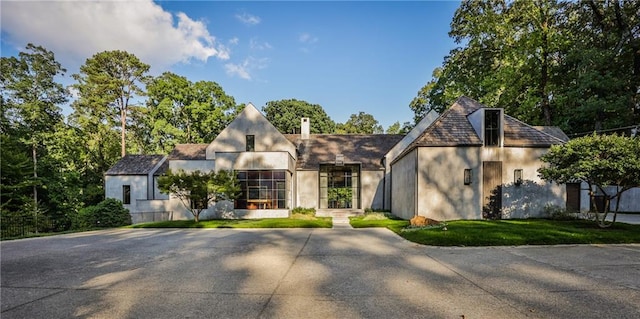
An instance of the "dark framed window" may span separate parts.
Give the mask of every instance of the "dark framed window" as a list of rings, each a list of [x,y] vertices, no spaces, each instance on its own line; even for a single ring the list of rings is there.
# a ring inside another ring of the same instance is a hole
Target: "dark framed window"
[[[485,110],[485,117],[484,121],[485,125],[484,132],[484,146],[500,146],[500,135],[501,129],[500,110]]]
[[[122,188],[123,194],[122,199],[123,197],[123,204],[130,204],[131,202],[131,189],[130,185],[123,185]]]
[[[283,170],[251,170],[249,171],[236,171],[241,190],[241,194],[235,201],[235,208],[240,209],[286,209],[287,202],[286,199],[288,180],[288,174]]]
[[[246,150],[247,152],[251,152],[255,151],[255,135],[246,135]]]
[[[521,169],[515,169],[514,172],[514,183],[516,186],[520,186],[523,182],[523,170]]]
[[[464,185],[469,185],[471,184],[472,176],[472,170],[470,169],[465,169],[464,172]]]

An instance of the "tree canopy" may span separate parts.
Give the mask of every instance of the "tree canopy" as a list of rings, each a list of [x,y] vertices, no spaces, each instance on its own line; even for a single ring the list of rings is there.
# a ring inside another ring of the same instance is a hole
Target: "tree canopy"
[[[360,111],[358,114],[352,114],[348,120],[344,124],[340,123],[336,125],[336,134],[380,134],[384,133],[383,128],[374,117],[373,115]]]
[[[208,209],[210,204],[214,204],[220,201],[235,199],[240,192],[240,187],[233,171],[228,171],[222,170],[218,172],[213,171],[206,173],[200,171],[196,171],[188,173],[183,170],[179,170],[175,173],[170,170],[158,179],[158,186],[161,192],[168,194],[170,193],[179,198],[183,204],[194,216],[195,222],[199,222],[199,216],[203,210]]]
[[[503,107],[507,113],[534,125],[558,125],[569,134],[636,124],[640,114],[640,1],[570,1],[548,0],[539,1],[469,0],[461,3],[454,16],[449,34],[459,46],[451,51],[441,66],[433,71],[432,78],[419,92],[410,104],[416,123],[431,109],[441,112],[449,106],[461,95],[466,95],[493,107]]]
[[[77,82],[74,87],[78,92],[79,98],[75,104],[76,110],[84,109],[84,114],[97,117],[98,121],[104,121],[115,127],[119,122],[121,138],[121,156],[126,155],[126,127],[131,105],[135,103],[135,99],[146,94],[141,84],[147,76],[150,66],[142,62],[134,55],[125,51],[114,50],[101,52],[86,60],[85,64],[80,67],[80,73],[72,75]]]
[[[136,117],[136,137],[142,148],[149,152],[168,154],[177,143],[209,143],[233,120],[243,105],[236,105],[234,98],[226,94],[220,85],[211,81],[199,81],[194,83],[179,75],[170,72],[166,72],[159,76],[148,79],[146,87],[148,96],[145,108],[137,108],[134,117]]]
[[[335,130],[335,122],[327,115],[322,106],[315,104],[311,104],[305,101],[301,101],[294,99],[269,101],[262,109],[267,119],[283,134],[300,133],[301,118],[306,117],[310,119],[310,133],[315,134],[332,134]]]
[[[623,193],[631,188],[640,186],[640,139],[615,135],[598,135],[594,134],[571,140],[565,144],[553,146],[548,153],[542,156],[541,160],[549,165],[539,169],[540,176],[545,180],[554,181],[562,184],[570,182],[584,182],[588,184],[590,191],[591,203],[596,204],[596,195],[602,195],[604,202],[603,208],[604,215],[596,219],[600,226],[607,226],[606,216],[609,211],[611,200],[615,200],[614,221],[618,208],[618,204]],[[592,207],[593,211],[599,212],[597,207]]]

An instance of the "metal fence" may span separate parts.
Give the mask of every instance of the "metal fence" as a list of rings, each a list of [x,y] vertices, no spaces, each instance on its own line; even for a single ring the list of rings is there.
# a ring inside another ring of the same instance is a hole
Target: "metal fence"
[[[0,235],[1,239],[26,237],[40,233],[45,233],[58,232],[70,230],[75,223],[68,218],[55,219],[45,216],[38,216],[37,219],[33,216],[2,216],[0,219]]]

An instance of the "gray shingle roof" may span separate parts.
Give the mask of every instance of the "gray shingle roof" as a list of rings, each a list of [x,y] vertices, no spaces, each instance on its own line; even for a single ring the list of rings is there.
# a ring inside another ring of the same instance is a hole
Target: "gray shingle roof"
[[[474,145],[481,146],[483,143],[476,133],[467,116],[477,110],[486,106],[465,96],[461,97],[448,109],[411,144],[408,150],[418,146],[465,146]],[[562,140],[539,130],[512,117],[505,114],[504,119],[504,146],[511,147],[546,147],[556,144],[562,144]]]
[[[209,144],[177,144],[168,157],[169,160],[177,160],[175,159],[184,160],[206,160],[206,149]]]
[[[302,140],[299,134],[287,134],[284,136],[297,146],[298,154],[297,169],[303,169],[318,170],[319,164],[328,163],[335,163],[337,154],[342,154],[344,157],[344,163],[361,163],[362,170],[376,170],[384,168],[381,161],[384,156],[396,143],[402,139],[403,135],[382,134],[364,135],[311,134],[308,140]]]
[[[461,97],[422,133],[408,148],[409,149],[418,146],[452,146],[475,145],[482,145],[482,141],[477,135],[473,127],[468,120],[467,116],[476,110],[483,107],[483,105],[471,99],[465,97]]]
[[[540,131],[553,136],[563,141],[564,142],[568,142],[570,139],[563,130],[558,127],[554,126],[534,126],[534,128]]]
[[[151,172],[154,167],[164,158],[164,155],[126,155],[122,158],[107,171],[104,175],[145,175]]]

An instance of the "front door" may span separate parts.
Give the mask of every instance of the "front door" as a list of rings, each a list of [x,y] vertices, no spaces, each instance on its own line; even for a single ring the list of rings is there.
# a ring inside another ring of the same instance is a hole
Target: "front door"
[[[320,189],[320,209],[348,209],[359,208],[359,165],[346,165],[342,166],[330,165],[321,165],[320,170],[320,179],[319,183]]]
[[[487,161],[483,163],[483,218],[492,219],[501,219],[502,201],[502,161]]]

